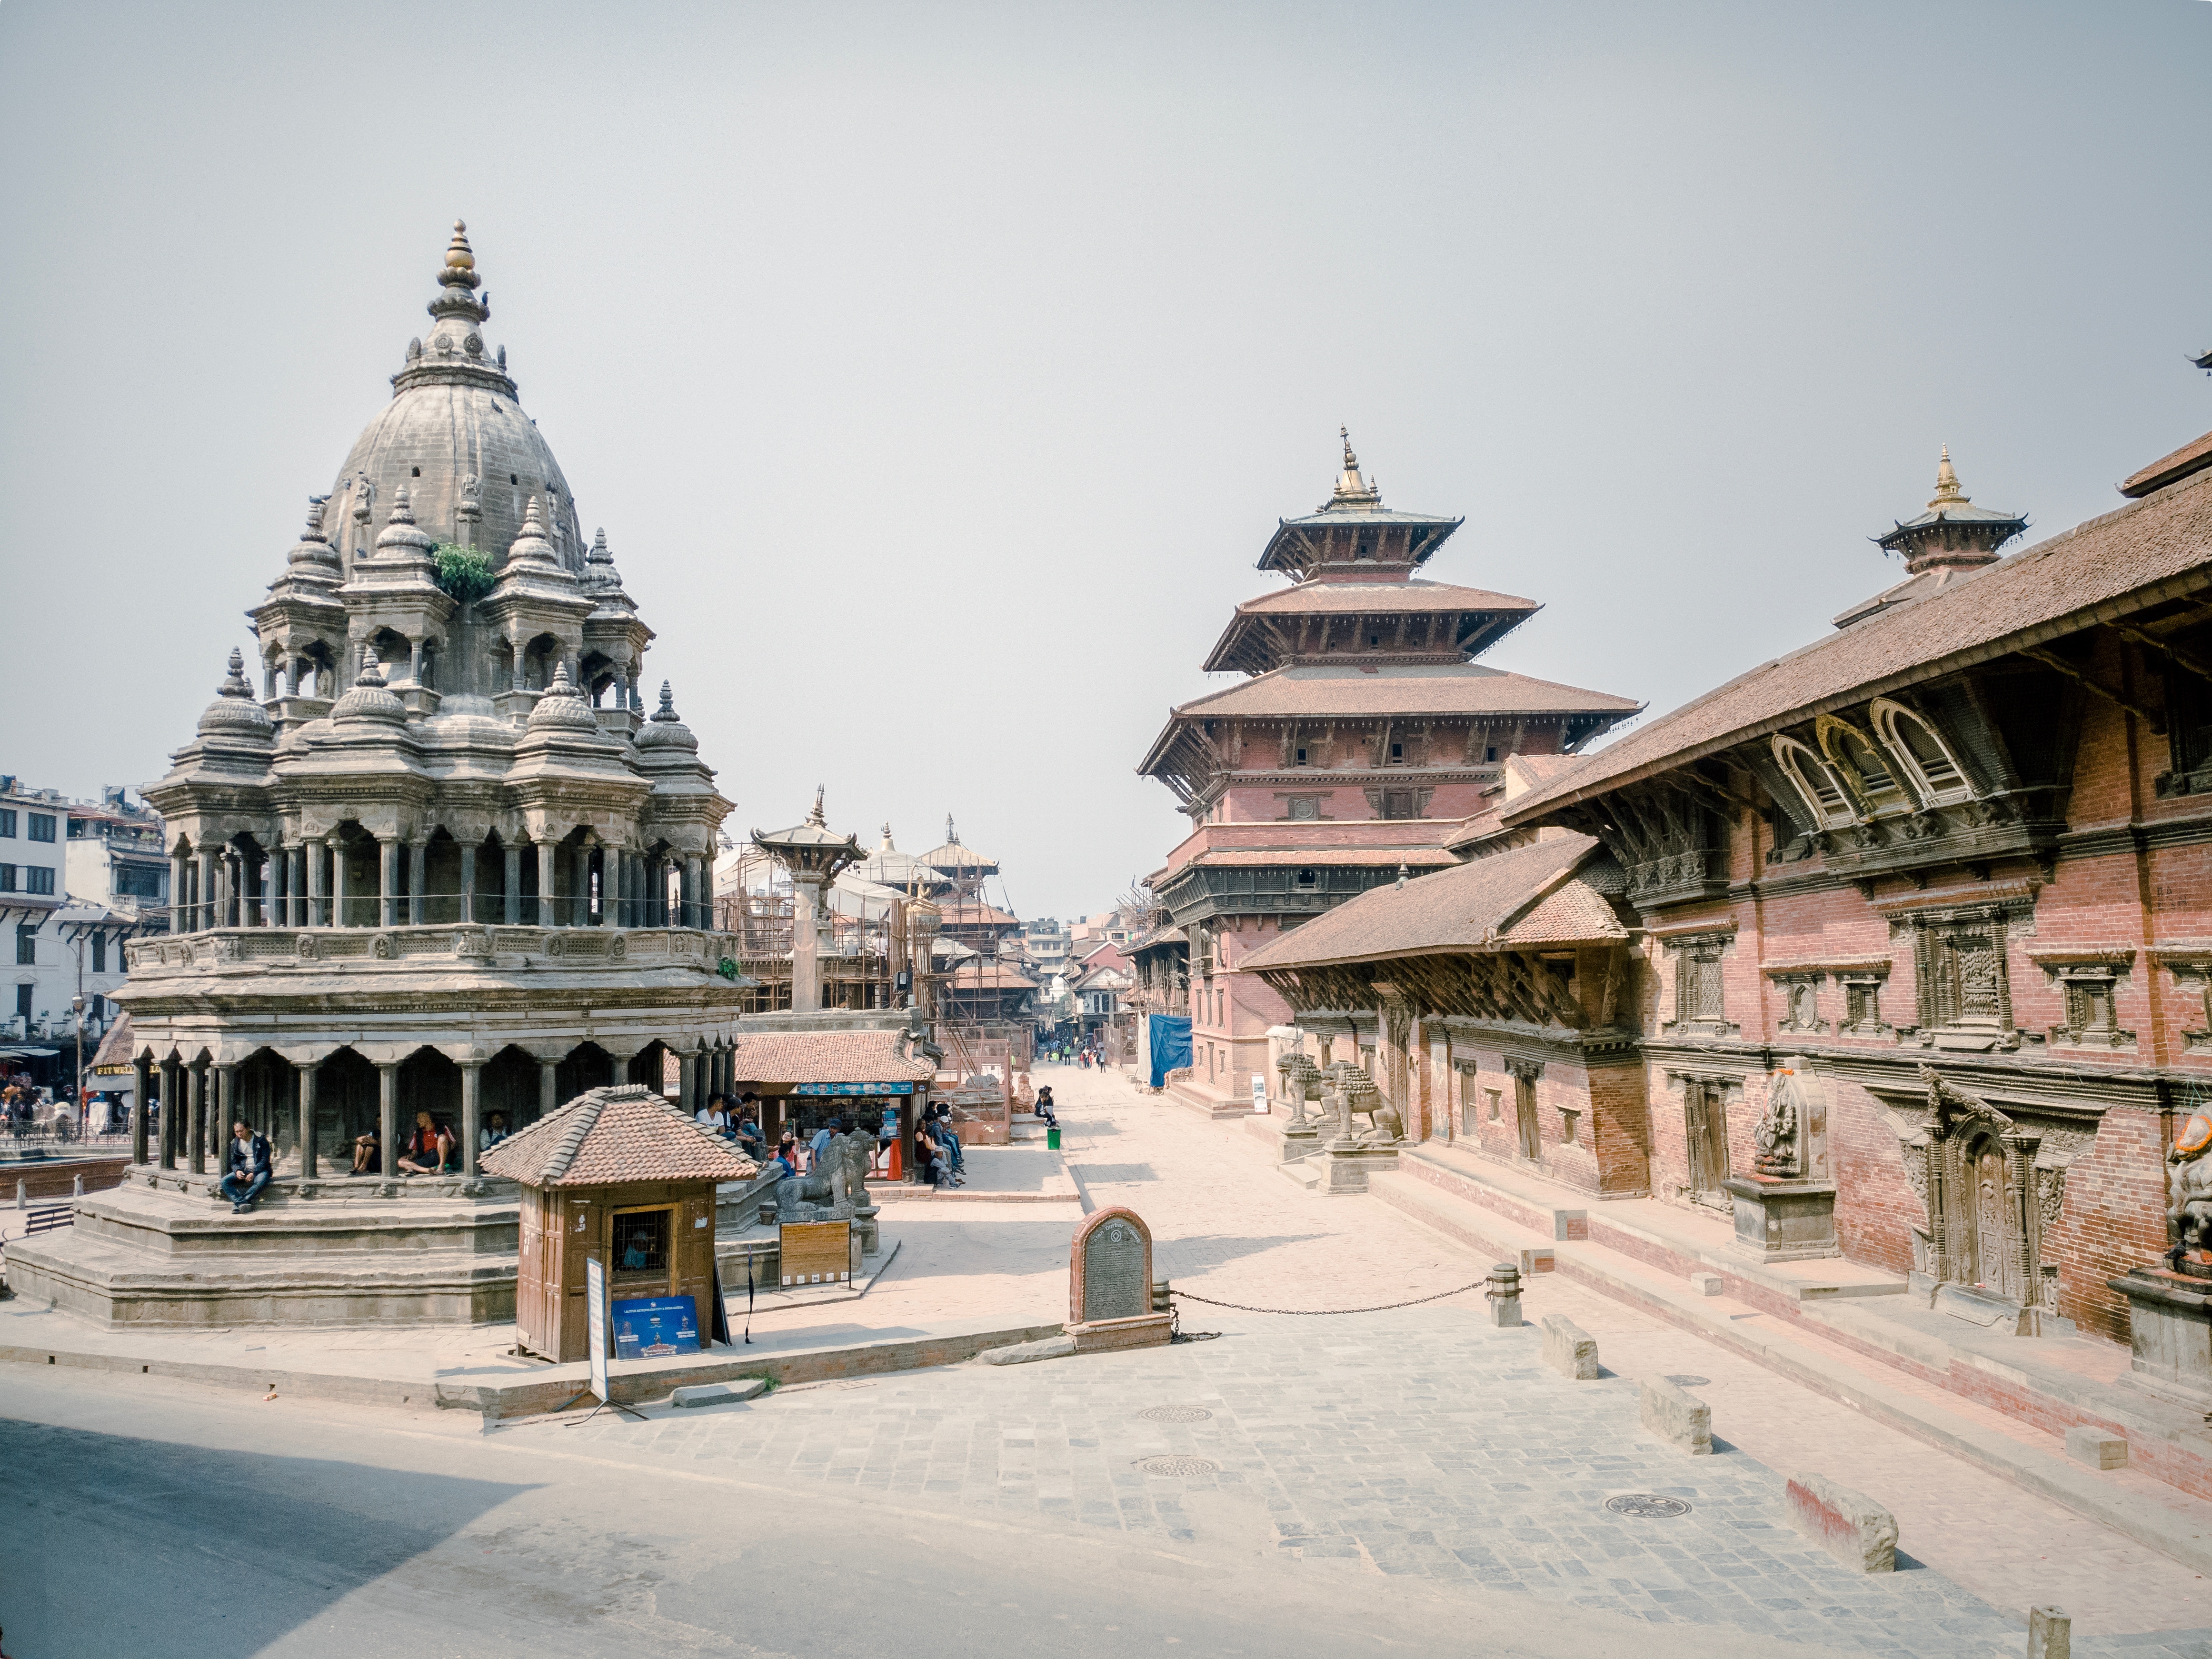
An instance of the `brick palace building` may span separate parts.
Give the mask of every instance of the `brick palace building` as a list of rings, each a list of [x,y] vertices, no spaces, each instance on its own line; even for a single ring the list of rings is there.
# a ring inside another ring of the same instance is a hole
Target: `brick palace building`
[[[1193,829],[1149,882],[1186,963],[1165,969],[1187,978],[1193,1066],[1172,1087],[1191,1104],[1227,1111],[1249,1103],[1251,1075],[1268,1066],[1267,1030],[1290,1018],[1290,1007],[1242,962],[1290,927],[1381,884],[1456,861],[1443,842],[1460,823],[1485,811],[1509,757],[1565,755],[1638,709],[1635,702],[1481,665],[1474,659],[1540,608],[1528,599],[1433,581],[1421,574],[1462,520],[1388,509],[1364,476],[1346,436],[1341,472],[1329,501],[1310,514],[1279,521],[1257,564],[1293,585],[1240,605],[1203,665],[1206,672],[1243,672],[1248,680],[1176,707],[1139,769],[1175,791]]]
[[[1561,1188],[1561,1202],[1644,1196],[1735,1219],[1737,1240],[1776,1258],[1826,1253],[2011,1307],[2021,1330],[2079,1328],[2126,1341],[2130,1304],[2107,1282],[2166,1250],[2164,1152],[2212,1094],[2212,434],[2131,477],[2118,510],[2004,557],[2025,520],[1972,504],[1944,457],[1929,508],[1878,539],[1905,559],[1905,580],[1845,614],[1818,641],[1744,675],[1523,790],[1471,838],[1469,863],[1367,895],[1243,961],[1297,1008],[1310,1053],[1349,1038],[1376,1048],[1376,1082],[1406,1114],[1408,1139],[1446,1141]]]

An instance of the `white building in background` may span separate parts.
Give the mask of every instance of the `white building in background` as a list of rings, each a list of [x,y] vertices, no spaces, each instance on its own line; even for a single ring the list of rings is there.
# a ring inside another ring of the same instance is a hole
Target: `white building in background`
[[[83,995],[86,1062],[118,1012],[110,999],[126,976],[122,943],[138,933],[166,929],[167,866],[161,818],[112,787],[100,805],[72,802],[53,789],[27,789],[14,775],[0,775],[0,1072],[58,1090],[74,1080],[77,1030],[72,1000]]]

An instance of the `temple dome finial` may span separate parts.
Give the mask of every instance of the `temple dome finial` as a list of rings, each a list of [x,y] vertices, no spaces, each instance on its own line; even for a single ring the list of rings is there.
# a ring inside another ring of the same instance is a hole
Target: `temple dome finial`
[[[442,285],[476,288],[481,280],[476,270],[472,249],[467,239],[465,222],[456,218],[453,235],[438,278]]]
[[[242,652],[234,647],[228,654],[226,676],[220,684],[215,700],[199,719],[197,730],[204,736],[222,736],[250,740],[265,740],[274,732],[268,714],[257,700],[244,672],[245,659]]]
[[[1332,495],[1331,507],[1370,507],[1380,504],[1377,491],[1362,477],[1357,455],[1350,441],[1347,428],[1340,426],[1343,451],[1342,469]]]
[[[1965,504],[1970,500],[1963,493],[1946,443],[1942,447],[1936,477],[1936,489],[1935,496],[1929,503],[1929,510],[1936,510],[1954,504]]]
[[[817,783],[817,793],[814,803],[807,817],[806,823],[817,827],[826,827],[825,808],[824,804],[825,787]]]

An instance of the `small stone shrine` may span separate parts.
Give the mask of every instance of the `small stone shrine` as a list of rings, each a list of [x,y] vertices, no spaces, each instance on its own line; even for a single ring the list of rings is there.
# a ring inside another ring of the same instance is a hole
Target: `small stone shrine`
[[[1152,1243],[1149,1228],[1133,1210],[1115,1206],[1092,1213],[1078,1226],[1072,1241],[1070,1317],[1066,1334],[1074,1339],[1078,1353],[1155,1346],[1170,1341],[1172,1333],[1171,1314],[1152,1309]]]
[[[689,1303],[694,1340],[702,1346],[715,1313],[715,1191],[717,1183],[750,1180],[758,1169],[647,1087],[623,1085],[592,1090],[484,1154],[485,1172],[516,1181],[521,1191],[520,1264],[516,1299],[517,1346],[561,1363],[588,1358],[586,1261],[602,1262],[616,1316],[625,1304]]]
[[[1804,1056],[1793,1056],[1770,1078],[1766,1108],[1753,1132],[1756,1151],[1753,1172],[1729,1177],[1723,1184],[1732,1200],[1737,1249],[1766,1261],[1841,1256],[1833,1220],[1837,1190],[1829,1160],[1827,1102],[1823,1086]]]

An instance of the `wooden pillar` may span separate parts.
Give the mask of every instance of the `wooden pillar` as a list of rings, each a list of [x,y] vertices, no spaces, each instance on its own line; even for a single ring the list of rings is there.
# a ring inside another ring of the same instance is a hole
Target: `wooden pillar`
[[[319,1061],[295,1062],[298,1083],[298,1141],[301,1152],[301,1174],[303,1178],[314,1176],[317,1172],[317,1152],[315,1135],[317,1118],[317,1082]]]
[[[472,1060],[461,1062],[462,1121],[461,1125],[462,1168],[465,1174],[472,1178],[477,1175],[481,1115],[481,1077],[483,1061]]]
[[[382,1149],[382,1173],[387,1179],[397,1173],[399,1132],[397,1087],[398,1062],[379,1062],[376,1067],[379,1077],[379,1131]]]
[[[149,1162],[147,1104],[152,1085],[153,1066],[149,1057],[142,1055],[134,1061],[135,1089],[131,1116],[131,1129],[132,1139],[132,1163],[143,1166]]]
[[[464,843],[459,848],[460,860],[459,920],[465,924],[475,921],[475,902],[477,847],[472,843]]]

